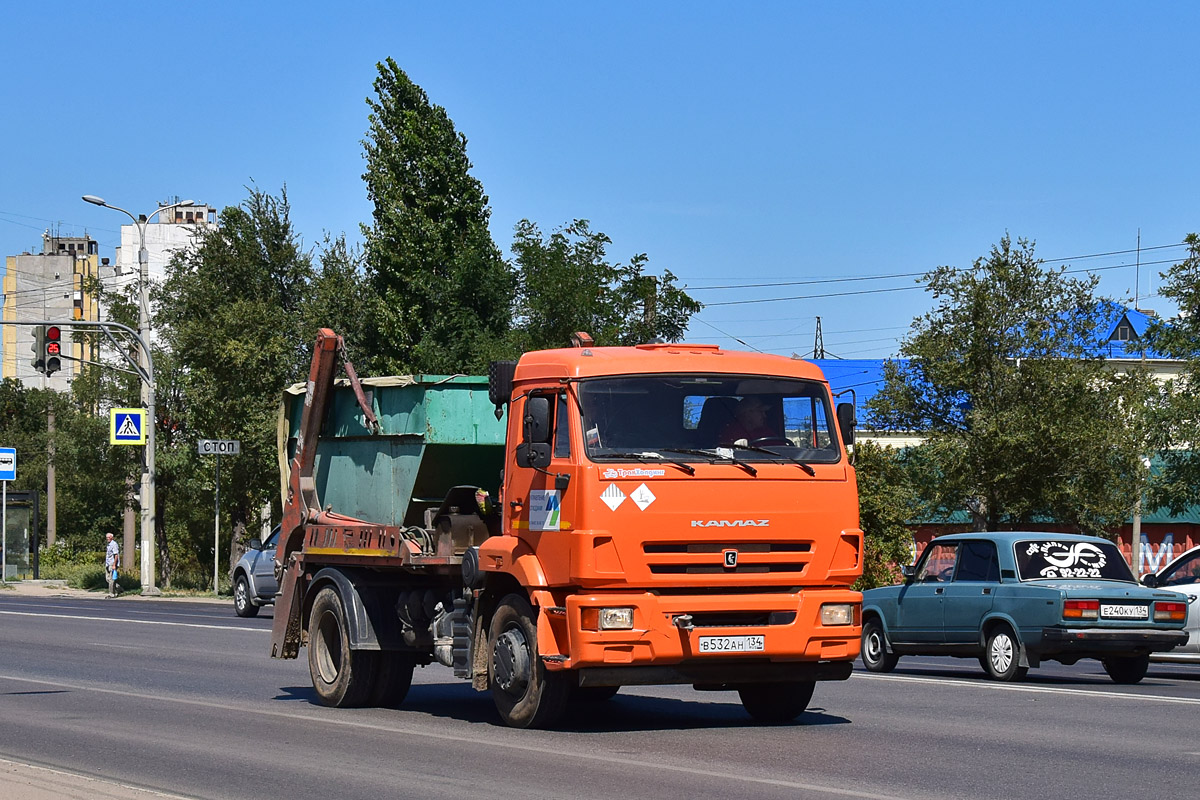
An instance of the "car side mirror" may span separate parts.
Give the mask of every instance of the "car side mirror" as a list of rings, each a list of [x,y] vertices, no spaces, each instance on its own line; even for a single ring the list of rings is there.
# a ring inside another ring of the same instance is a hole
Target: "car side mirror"
[[[253,551],[261,551],[264,549],[263,544],[261,540],[257,538],[254,538],[249,541],[249,549]]]
[[[856,417],[854,403],[839,403],[836,407],[836,416],[841,437],[845,446],[849,447],[854,445],[855,439]]]
[[[1149,588],[1156,588],[1158,585],[1158,576],[1154,573],[1147,573],[1142,575],[1140,579],[1141,584]]]
[[[901,567],[901,571],[906,583],[911,583],[913,580],[916,574],[915,565],[905,565]]]

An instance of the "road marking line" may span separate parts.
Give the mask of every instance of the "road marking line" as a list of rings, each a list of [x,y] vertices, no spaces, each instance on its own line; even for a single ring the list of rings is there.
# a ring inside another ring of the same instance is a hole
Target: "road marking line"
[[[0,674],[0,679],[39,685],[199,707],[229,712],[240,716],[255,714],[295,721],[300,721],[447,741],[465,745],[480,745],[545,756],[551,755],[624,767],[637,767],[692,776],[708,777],[750,784],[785,788],[869,800],[932,800],[938,796],[923,792],[919,795],[895,795],[809,783],[736,774],[686,765],[676,765],[633,759],[622,755],[572,751],[548,746],[541,738],[529,744],[491,739],[459,733],[447,734],[408,726],[386,725],[339,717],[284,712],[202,700],[179,698]],[[516,736],[531,736],[538,732],[508,730],[509,734]],[[947,800],[953,796],[941,796]]]
[[[952,678],[867,674],[855,672],[854,679],[879,680],[897,682],[933,683],[939,686],[950,686],[1041,694],[1081,695],[1098,697],[1181,704],[1186,705],[1200,705],[1200,698],[1189,698],[1158,695],[1071,688],[1043,687],[962,680]]]
[[[24,616],[75,620],[112,622],[151,625],[173,626],[238,631],[247,631],[259,633],[269,633],[268,629],[250,628],[234,626],[164,621],[132,619],[111,618],[94,616],[81,616],[61,614],[51,614],[30,612],[0,611],[2,615]]]

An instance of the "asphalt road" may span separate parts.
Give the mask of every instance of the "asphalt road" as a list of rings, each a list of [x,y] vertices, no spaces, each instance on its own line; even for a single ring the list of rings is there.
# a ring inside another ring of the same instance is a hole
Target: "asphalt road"
[[[1041,667],[1020,685],[988,682],[974,661],[907,657],[890,676],[855,673],[847,682],[819,684],[810,709],[793,725],[760,728],[749,721],[733,693],[698,693],[684,687],[626,688],[613,701],[573,717],[561,731],[517,731],[499,725],[487,695],[473,691],[440,666],[419,670],[403,710],[335,710],[316,705],[304,660],[278,661],[268,658],[270,608],[258,619],[239,620],[227,606],[149,601],[43,598],[0,595],[0,798],[25,797],[5,784],[5,762],[51,769],[55,779],[198,798],[557,798],[957,798],[1035,797],[1096,798],[1129,796],[1194,797],[1200,758],[1195,723],[1200,706],[1200,667],[1155,664],[1141,685],[1113,685],[1096,662]],[[133,796],[81,790],[78,796]]]

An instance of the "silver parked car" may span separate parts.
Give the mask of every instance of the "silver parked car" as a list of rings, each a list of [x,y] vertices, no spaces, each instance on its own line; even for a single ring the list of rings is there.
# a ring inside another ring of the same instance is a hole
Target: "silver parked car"
[[[1150,660],[1162,662],[1183,662],[1200,663],[1200,589],[1200,545],[1185,552],[1169,563],[1157,573],[1149,573],[1142,576],[1141,580],[1144,585],[1157,588],[1167,588],[1187,595],[1189,604],[1187,616],[1186,629],[1190,635],[1187,643],[1169,651],[1153,653]]]
[[[257,615],[259,609],[262,605],[273,604],[278,588],[274,569],[276,548],[280,527],[276,526],[265,543],[255,538],[250,541],[250,549],[245,552],[236,565],[233,574],[233,594],[235,613],[241,617],[252,617]]]

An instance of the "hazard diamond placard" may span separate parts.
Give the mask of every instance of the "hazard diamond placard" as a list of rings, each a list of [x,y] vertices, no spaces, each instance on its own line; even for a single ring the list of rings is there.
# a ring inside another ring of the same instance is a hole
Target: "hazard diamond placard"
[[[115,408],[110,410],[110,444],[117,445],[144,445],[146,441],[146,410],[141,408]]]

